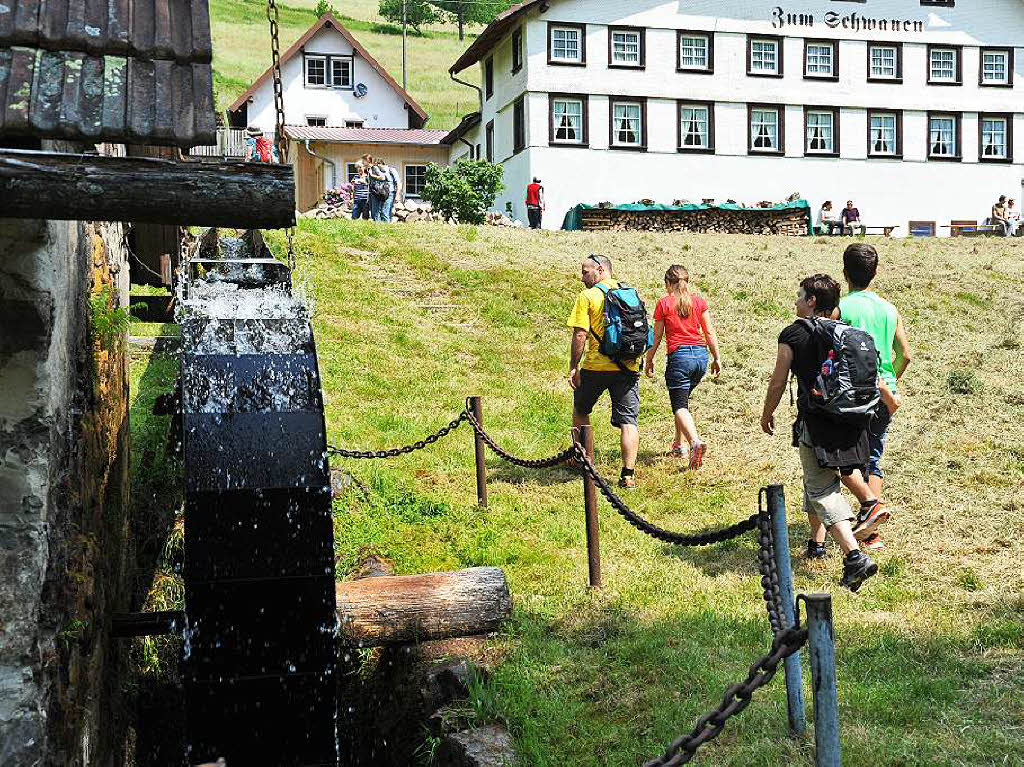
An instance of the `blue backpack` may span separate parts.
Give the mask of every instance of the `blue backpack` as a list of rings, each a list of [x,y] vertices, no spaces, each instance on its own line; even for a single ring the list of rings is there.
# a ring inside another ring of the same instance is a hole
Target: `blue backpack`
[[[590,332],[598,339],[600,352],[615,362],[621,369],[626,370],[625,363],[634,361],[643,355],[653,344],[653,329],[649,324],[646,309],[636,290],[625,283],[619,283],[615,289],[598,282],[597,286],[605,296],[603,315],[605,333],[599,338],[592,328]]]

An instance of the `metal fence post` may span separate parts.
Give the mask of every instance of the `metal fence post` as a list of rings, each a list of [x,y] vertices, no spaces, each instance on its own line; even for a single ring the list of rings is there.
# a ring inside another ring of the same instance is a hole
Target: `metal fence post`
[[[811,669],[816,754],[815,761],[816,767],[841,767],[841,753],[834,643],[832,619],[831,598],[829,594],[813,594],[801,597],[806,604],[809,653]]]
[[[795,602],[784,491],[782,485],[770,485],[767,490],[769,512],[772,520],[775,558],[783,609],[784,629],[795,626]],[[798,736],[804,735],[807,728],[802,683],[800,653],[797,652],[785,659],[785,675],[787,694],[789,728],[791,733]]]
[[[602,584],[601,575],[598,518],[596,485],[586,470],[582,471],[584,496],[588,562],[589,584],[591,588],[600,588]],[[590,425],[578,426],[579,441],[583,446],[588,458],[593,462],[594,454],[594,438],[593,429]]]
[[[478,505],[482,507],[487,507],[487,482],[485,460],[485,444],[479,433],[474,429],[474,439],[476,474],[476,482]],[[481,428],[484,424],[482,410],[481,396],[472,396],[469,403],[474,417]]]

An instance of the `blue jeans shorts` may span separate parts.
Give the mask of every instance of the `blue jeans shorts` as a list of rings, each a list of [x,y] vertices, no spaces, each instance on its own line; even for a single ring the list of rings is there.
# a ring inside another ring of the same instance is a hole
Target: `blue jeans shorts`
[[[887,439],[887,434],[891,419],[891,415],[885,405],[880,403],[875,416],[871,421],[868,430],[868,436],[870,453],[867,466],[864,471],[865,478],[872,475],[881,478],[885,477],[881,466],[881,462]]]
[[[671,405],[673,412],[688,408],[688,404],[690,392],[697,387],[707,371],[708,363],[708,354],[706,346],[680,346],[669,354],[665,375],[666,384],[670,394]]]

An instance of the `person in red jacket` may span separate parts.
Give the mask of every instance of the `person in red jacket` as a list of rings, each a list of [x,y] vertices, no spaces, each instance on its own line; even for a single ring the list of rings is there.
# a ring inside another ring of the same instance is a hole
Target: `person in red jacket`
[[[543,187],[539,178],[535,177],[532,183],[527,186],[526,195],[526,202],[530,229],[537,229],[541,228],[542,216],[546,206]]]

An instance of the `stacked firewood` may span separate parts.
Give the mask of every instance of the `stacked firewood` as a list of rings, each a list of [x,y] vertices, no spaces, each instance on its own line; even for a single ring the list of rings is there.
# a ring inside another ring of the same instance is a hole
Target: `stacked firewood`
[[[586,209],[582,211],[582,228],[586,230],[639,230],[661,232],[686,232],[787,235],[807,235],[809,222],[806,209],[790,209],[772,210],[761,208],[744,208],[736,210],[715,208],[692,210],[659,210],[641,211],[606,209]]]

